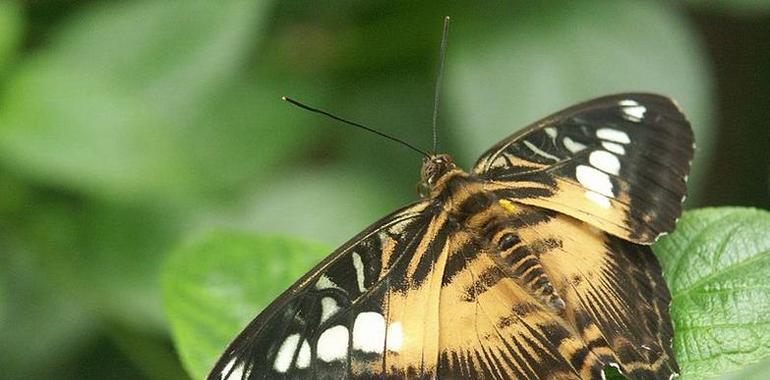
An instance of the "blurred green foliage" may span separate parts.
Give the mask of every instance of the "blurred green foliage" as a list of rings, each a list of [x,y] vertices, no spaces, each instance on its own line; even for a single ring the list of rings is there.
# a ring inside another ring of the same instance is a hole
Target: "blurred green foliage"
[[[288,94],[421,145],[429,146],[433,84],[442,16],[453,16],[439,134],[441,151],[451,152],[466,169],[487,146],[524,125],[572,103],[609,92],[646,90],[677,97],[693,122],[699,143],[689,206],[724,203],[769,206],[767,131],[761,122],[770,91],[770,55],[760,32],[769,19],[765,7],[753,8],[750,15],[736,8],[703,6],[699,0],[677,3],[620,1],[548,2],[537,6],[524,2],[480,5],[473,2],[434,3],[340,2],[330,5],[307,1],[154,2],[150,1],[0,2],[0,340],[0,373],[9,378],[186,378],[169,340],[169,327],[161,308],[159,271],[170,250],[208,230],[224,227],[317,240],[333,247],[389,211],[412,200],[421,158],[393,144],[289,107],[278,99]],[[724,97],[719,91],[746,85],[757,94],[735,91]],[[719,34],[726,23],[742,34]],[[723,50],[740,45],[746,55]],[[730,121],[738,108],[741,123]]]
[[[2,75],[5,69],[12,61],[21,39],[22,27],[22,19],[18,5],[12,2],[4,2],[0,4],[0,75]]]

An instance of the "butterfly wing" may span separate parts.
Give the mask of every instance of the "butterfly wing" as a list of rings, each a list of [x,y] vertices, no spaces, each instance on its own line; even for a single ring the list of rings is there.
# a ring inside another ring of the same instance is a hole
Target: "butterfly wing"
[[[494,259],[500,255],[479,239],[478,235],[458,233],[453,244],[455,249],[445,267],[443,275],[445,285],[441,291],[440,334],[440,355],[438,361],[438,378],[447,379],[534,379],[548,380],[563,379],[600,379],[604,363],[592,352],[579,356],[574,355],[586,346],[577,331],[562,316],[551,310],[520,284],[501,261]]]
[[[297,283],[249,324],[224,353],[209,375],[209,379],[311,379],[434,378],[525,379],[598,379],[604,363],[591,352],[575,360],[570,356],[584,346],[580,336],[567,320],[550,310],[513,279],[475,231],[458,227],[445,210],[432,212],[427,204],[421,203],[389,216],[346,244]]]
[[[574,218],[558,213],[552,213],[536,222],[518,229],[517,233],[521,243],[514,251],[535,253],[546,275],[551,281],[555,290],[565,302],[565,309],[562,315],[579,334],[585,346],[572,355],[575,360],[592,352],[606,364],[616,366],[628,379],[669,379],[679,371],[672,350],[672,329],[669,309],[671,298],[657,261],[649,246],[634,244],[593,228]],[[545,211],[520,204],[517,213],[524,215]],[[520,260],[512,260],[513,254],[508,261],[517,265]]]
[[[429,202],[419,202],[384,218],[341,247],[301,279],[256,317],[228,347],[207,378],[212,380],[278,379],[282,378],[334,379],[378,376],[384,373],[404,373],[408,370],[422,374],[424,350],[431,345],[422,341],[436,341],[422,328],[426,324],[423,313],[439,300],[425,284],[429,284],[433,266],[432,255],[446,240],[446,228],[436,223]],[[409,310],[416,312],[409,317]]]
[[[452,249],[444,269],[439,318],[440,334],[439,378],[530,379],[603,379],[602,368],[615,366],[630,379],[668,380],[679,371],[672,352],[672,329],[668,312],[671,299],[657,262],[649,247],[628,242],[592,227],[570,216],[504,199],[504,217],[497,211],[483,212],[495,217],[476,217],[479,229],[472,227],[453,234]],[[557,296],[562,303],[547,302]]]
[[[507,198],[523,203],[557,211],[591,224],[615,236],[640,244],[650,244],[663,233],[670,232],[681,213],[681,204],[686,193],[685,183],[693,155],[694,141],[689,122],[670,99],[652,94],[620,94],[600,98],[576,105],[537,122],[505,139],[483,154],[474,166],[473,173],[489,181],[488,188]]]
[[[445,212],[423,202],[387,217],[338,250],[259,315],[227,349],[210,374],[208,379],[362,378],[598,379],[605,365],[615,365],[632,379],[667,379],[678,370],[671,351],[672,332],[668,313],[669,295],[649,247],[633,244],[598,230],[574,218],[555,212],[505,200],[511,220],[506,227],[517,234],[516,243],[502,251],[493,249],[490,236],[474,228],[462,228]],[[559,311],[538,298],[539,276],[531,277],[533,256],[566,305]]]

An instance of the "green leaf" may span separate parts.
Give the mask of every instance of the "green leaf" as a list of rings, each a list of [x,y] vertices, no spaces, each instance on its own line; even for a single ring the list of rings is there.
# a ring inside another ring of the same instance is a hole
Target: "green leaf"
[[[164,303],[176,345],[186,367],[194,378],[203,378],[227,345],[246,324],[292,283],[332,250],[322,246],[290,239],[274,237],[261,237],[235,232],[217,232],[209,235],[174,252],[166,265],[162,281]]]
[[[673,297],[672,314],[675,330],[674,348],[682,370],[682,380],[704,379],[735,370],[770,356],[770,285],[767,278],[770,273],[770,212],[741,208],[715,208],[686,212],[678,224],[676,231],[662,239],[654,248],[661,262]]]
[[[267,73],[248,74],[246,61],[255,48],[268,2],[239,1],[222,3],[141,1],[122,3],[104,3],[81,12],[62,27],[48,46],[25,61],[10,80],[0,102],[0,157],[8,166],[43,183],[66,187],[107,198],[128,198],[157,199],[158,195],[175,202],[198,199],[203,195],[228,189],[247,180],[247,173],[264,168],[292,148],[285,142],[304,129],[288,125],[278,128],[287,108],[278,107],[280,92],[274,89],[281,80]]]
[[[765,359],[761,362],[756,364],[750,365],[739,370],[714,378],[713,380],[766,380],[770,374],[770,360]]]
[[[678,100],[691,121],[696,135],[698,150],[689,184],[691,199],[697,201],[712,145],[713,135],[711,82],[705,55],[685,16],[663,2],[614,1],[610,2],[578,1],[571,2],[517,2],[515,6],[478,7],[476,19],[460,19],[454,25],[446,78],[449,98],[457,107],[445,107],[458,116],[457,134],[463,142],[461,156],[469,161],[512,132],[570,105],[595,97],[620,92],[643,91],[662,93]],[[488,23],[493,18],[498,22]]]

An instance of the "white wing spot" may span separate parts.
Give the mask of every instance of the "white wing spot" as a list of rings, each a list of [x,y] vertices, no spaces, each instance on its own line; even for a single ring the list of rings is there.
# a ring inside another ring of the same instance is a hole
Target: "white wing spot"
[[[617,103],[621,106],[639,106],[639,103],[634,100],[633,100],[627,99],[629,100],[623,100]]]
[[[363,293],[366,289],[364,285],[365,278],[364,275],[364,265],[362,260],[360,256],[357,252],[353,252],[352,255],[353,264],[356,271],[356,275],[358,287],[359,287],[359,291]]]
[[[607,173],[615,175],[619,175],[620,166],[620,162],[618,158],[613,154],[603,150],[596,150],[591,153],[589,157],[589,163],[593,166]]]
[[[623,115],[626,119],[632,121],[637,122],[641,121],[644,116],[646,112],[646,107],[642,106],[637,104],[637,105],[628,106],[624,106],[622,109]]]
[[[284,373],[288,370],[291,365],[295,352],[299,343],[300,338],[299,334],[292,334],[286,338],[281,345],[276,356],[273,367],[276,371],[280,373]]]
[[[607,141],[603,142],[602,141],[602,146],[607,150],[613,153],[620,155],[625,155],[625,149],[622,145],[611,142],[605,142]]]
[[[317,354],[318,358],[326,362],[331,362],[337,360],[344,360],[347,356],[349,340],[349,330],[345,326],[337,325],[326,330],[321,334],[317,342]]]
[[[563,142],[564,146],[573,154],[583,150],[587,147],[583,144],[573,140],[570,137],[566,136],[568,137],[564,137]]]
[[[609,128],[601,128],[596,131],[597,138],[598,137],[601,139],[619,143],[626,144],[630,144],[630,139],[627,133],[620,130]]]
[[[329,288],[338,288],[338,286],[325,275],[321,275],[314,286],[318,289],[321,290]]]
[[[553,139],[555,139],[556,138],[558,133],[555,127],[545,127],[544,130],[547,135]]]
[[[399,352],[403,344],[403,331],[401,322],[394,322],[389,325],[387,333],[387,345],[389,351]]]
[[[551,159],[555,161],[559,161],[561,159],[544,151],[537,147],[533,144],[526,140],[523,140],[523,143],[531,150],[536,154],[546,158]]]
[[[611,208],[611,204],[609,198],[603,195],[593,191],[589,190],[585,192],[586,199],[587,198],[601,207],[607,209]]]
[[[296,360],[296,367],[300,369],[304,369],[309,367],[311,362],[311,351],[310,346],[307,340],[305,339],[302,344]]]
[[[382,314],[375,312],[363,312],[357,315],[353,330],[353,348],[364,352],[375,353],[382,353],[385,345],[385,321]]]
[[[336,313],[340,309],[337,303],[333,298],[329,297],[323,297],[321,300],[321,317],[320,324],[322,324]]]
[[[507,166],[507,162],[505,157],[504,154],[502,154],[496,158],[490,165],[490,168],[506,167]]]
[[[614,195],[612,189],[613,187],[609,175],[590,166],[584,165],[578,165],[576,169],[576,178],[584,187],[607,197],[613,197]]]
[[[233,358],[223,369],[221,372],[221,378],[224,380],[230,380],[228,379],[238,380],[242,379],[243,375],[243,362],[238,365],[235,370],[231,371],[236,362],[236,358]]]

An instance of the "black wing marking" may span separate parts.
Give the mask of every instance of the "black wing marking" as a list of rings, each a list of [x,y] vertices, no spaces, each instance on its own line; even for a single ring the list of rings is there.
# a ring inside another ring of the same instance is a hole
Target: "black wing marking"
[[[208,376],[209,380],[230,380],[294,378],[333,379],[353,377],[367,366],[376,367],[384,350],[373,346],[373,340],[354,342],[355,328],[365,327],[377,329],[383,327],[387,295],[406,285],[392,283],[390,273],[395,270],[403,270],[406,262],[411,262],[417,254],[418,244],[425,235],[433,213],[429,202],[422,201],[397,211],[377,222],[338,249],[285,292],[253,320],[227,348]]]
[[[650,244],[660,235],[673,230],[675,221],[680,216],[686,191],[685,185],[694,149],[693,135],[689,123],[673,101],[662,96],[650,94],[620,94],[600,98],[576,105],[537,122],[503,140],[482,155],[472,172],[489,181],[488,189],[495,191],[500,197],[561,212],[589,223],[611,234],[636,243]]]

